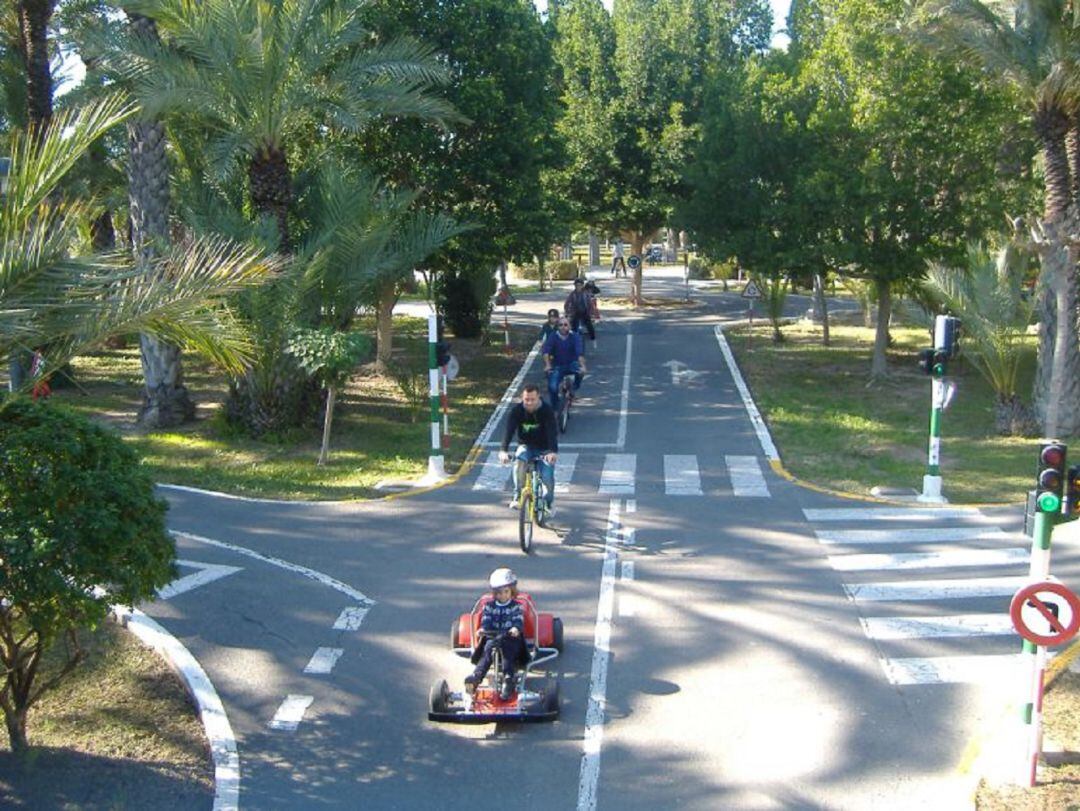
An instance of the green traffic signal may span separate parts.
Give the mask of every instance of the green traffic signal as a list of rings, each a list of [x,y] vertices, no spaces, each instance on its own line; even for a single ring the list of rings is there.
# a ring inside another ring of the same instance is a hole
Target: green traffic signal
[[[1051,441],[1044,443],[1040,446],[1036,477],[1036,505],[1039,512],[1060,513],[1064,499],[1066,472],[1065,467],[1067,448],[1063,443]]]

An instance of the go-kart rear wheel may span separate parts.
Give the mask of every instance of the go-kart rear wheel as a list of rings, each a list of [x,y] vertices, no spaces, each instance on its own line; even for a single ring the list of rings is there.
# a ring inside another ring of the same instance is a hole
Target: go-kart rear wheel
[[[559,691],[559,686],[557,681],[553,679],[548,679],[545,684],[544,690],[543,707],[544,713],[558,713],[560,708]]]
[[[450,690],[446,679],[439,679],[434,682],[429,692],[429,710],[434,713],[446,713],[449,707],[450,695]]]
[[[552,622],[553,647],[561,653],[563,652],[563,626],[561,618],[555,617]]]

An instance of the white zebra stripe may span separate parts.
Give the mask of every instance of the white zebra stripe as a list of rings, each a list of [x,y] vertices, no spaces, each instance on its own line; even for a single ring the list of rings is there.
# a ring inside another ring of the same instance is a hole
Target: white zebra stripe
[[[606,454],[599,489],[599,493],[615,495],[634,495],[635,489],[636,454]]]
[[[665,485],[665,495],[702,495],[701,478],[696,455],[663,455]]]
[[[728,470],[734,495],[741,497],[769,497],[770,493],[757,456],[726,455],[725,460]]]
[[[861,619],[867,636],[877,640],[986,636],[995,635],[1015,635],[1015,630],[1007,612],[928,617],[911,616],[903,617],[877,617]]]
[[[919,658],[882,659],[881,663],[890,684],[902,685],[956,683],[969,683],[990,685],[1011,684],[1019,681],[1021,662],[1020,654],[1004,654]]]
[[[1028,563],[1029,551],[1023,547],[993,550],[980,550],[976,549],[919,553],[831,555],[828,559],[833,568],[838,571],[881,570],[905,570],[929,568],[943,568],[1024,564]]]
[[[981,539],[1001,540],[1009,536],[999,528],[954,527],[945,528],[898,529],[892,530],[814,530],[819,542],[826,544],[878,544],[901,543],[924,543],[962,541]]]
[[[476,490],[500,492],[504,490],[511,476],[511,466],[499,463],[499,451],[493,451],[488,454],[480,473],[472,489]]]
[[[858,584],[844,584],[844,589],[854,601],[894,601],[907,600],[920,601],[985,597],[1010,596],[1029,581],[1026,576],[1011,577],[908,581]]]
[[[555,469],[555,493],[566,493],[568,492],[578,459],[578,453],[571,453],[559,452]]]
[[[953,519],[996,520],[983,515],[977,508],[953,507],[932,508],[900,507],[883,507],[879,508],[850,508],[804,509],[804,515],[808,521],[857,521],[932,520]]]

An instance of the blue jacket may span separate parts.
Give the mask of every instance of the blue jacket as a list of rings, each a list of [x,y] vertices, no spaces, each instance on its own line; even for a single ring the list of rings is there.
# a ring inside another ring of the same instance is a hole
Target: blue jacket
[[[552,356],[552,363],[554,368],[566,367],[575,362],[584,354],[584,349],[581,334],[574,332],[570,333],[564,340],[558,332],[551,334],[545,341],[542,350],[542,354]]]
[[[484,604],[481,622],[481,629],[495,633],[504,633],[515,626],[522,635],[524,632],[524,611],[521,603],[513,598],[503,605],[493,599]]]

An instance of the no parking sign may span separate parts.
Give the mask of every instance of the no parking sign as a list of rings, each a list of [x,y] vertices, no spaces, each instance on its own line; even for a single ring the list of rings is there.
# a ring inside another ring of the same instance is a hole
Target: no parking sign
[[[1016,592],[1010,604],[1010,618],[1018,633],[1025,639],[1035,645],[1052,646],[1062,644],[1072,639],[1080,628],[1080,597],[1056,579],[1028,584]]]

